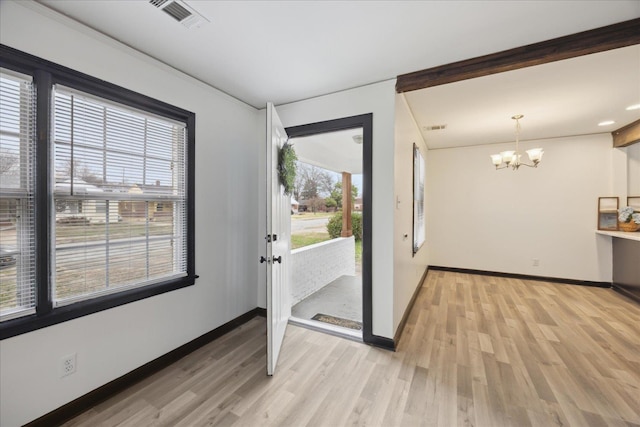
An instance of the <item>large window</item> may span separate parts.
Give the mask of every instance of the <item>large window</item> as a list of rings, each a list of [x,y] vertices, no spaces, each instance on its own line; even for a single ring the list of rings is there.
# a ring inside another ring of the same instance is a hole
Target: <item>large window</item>
[[[35,151],[35,103],[33,83],[31,77],[0,68],[0,266],[0,319],[7,319],[35,312],[36,297],[35,278],[35,254],[34,199],[35,171],[34,165]]]
[[[0,274],[0,339],[192,284],[195,278],[193,252],[194,114],[8,48],[1,45],[2,57],[0,83],[0,171],[1,175],[0,228],[1,265]]]

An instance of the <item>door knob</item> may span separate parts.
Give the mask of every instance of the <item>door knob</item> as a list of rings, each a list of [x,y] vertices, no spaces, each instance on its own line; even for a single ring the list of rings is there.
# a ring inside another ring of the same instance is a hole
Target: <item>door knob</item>
[[[276,262],[281,263],[282,261],[282,260],[281,256],[277,256],[279,257],[273,257],[273,261],[274,263]]]
[[[267,260],[268,259],[263,256],[261,256],[260,259],[260,263],[263,263],[267,261]]]

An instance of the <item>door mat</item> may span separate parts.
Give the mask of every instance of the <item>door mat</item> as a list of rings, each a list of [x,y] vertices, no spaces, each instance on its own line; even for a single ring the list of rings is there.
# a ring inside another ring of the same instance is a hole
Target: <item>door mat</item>
[[[338,326],[356,330],[362,330],[362,323],[355,321],[341,318],[329,315],[319,313],[314,315],[311,320],[314,320],[327,323]]]

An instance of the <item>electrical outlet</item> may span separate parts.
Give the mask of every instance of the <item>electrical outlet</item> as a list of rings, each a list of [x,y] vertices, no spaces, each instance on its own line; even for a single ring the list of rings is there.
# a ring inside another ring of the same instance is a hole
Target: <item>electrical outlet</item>
[[[66,356],[61,359],[60,368],[60,377],[64,377],[74,373],[76,371],[77,353],[75,353],[70,355]]]
[[[538,259],[533,259],[532,265],[534,266],[532,267],[539,267],[540,263],[540,260]]]

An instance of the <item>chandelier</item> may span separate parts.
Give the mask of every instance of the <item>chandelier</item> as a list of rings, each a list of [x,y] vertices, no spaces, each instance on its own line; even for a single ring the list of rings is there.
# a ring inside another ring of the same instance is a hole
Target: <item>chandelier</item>
[[[533,168],[537,167],[540,162],[544,152],[542,148],[534,148],[526,151],[527,154],[532,164],[524,163],[521,160],[521,155],[519,151],[519,141],[520,125],[519,120],[525,117],[521,114],[512,116],[511,118],[516,121],[516,132],[515,151],[504,151],[499,154],[490,155],[496,170],[510,167],[514,170],[516,170],[521,166],[533,167]]]

